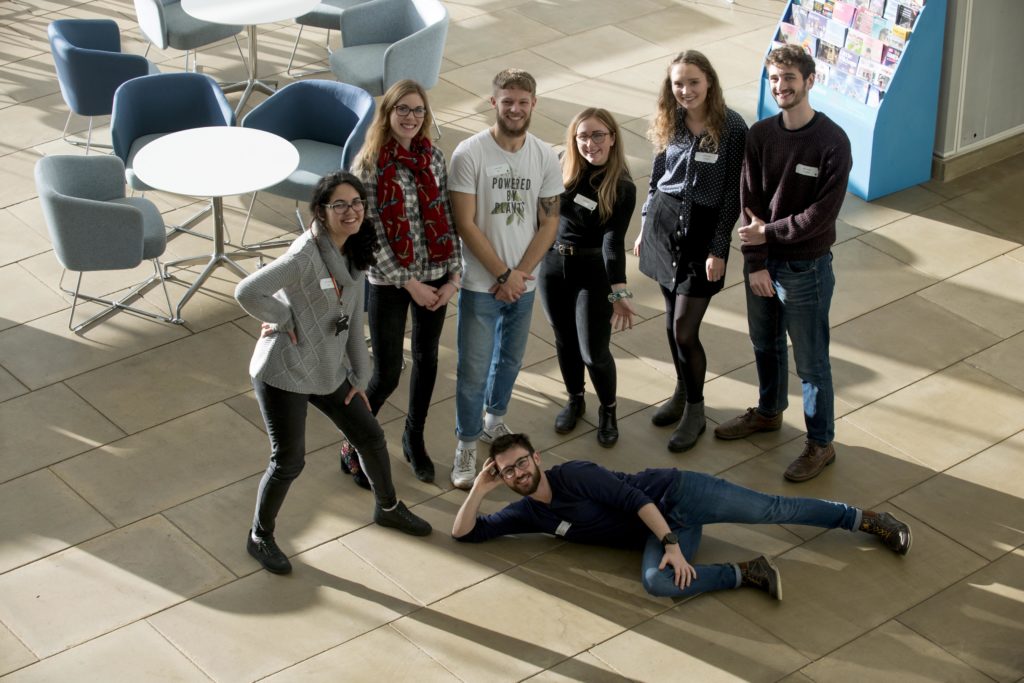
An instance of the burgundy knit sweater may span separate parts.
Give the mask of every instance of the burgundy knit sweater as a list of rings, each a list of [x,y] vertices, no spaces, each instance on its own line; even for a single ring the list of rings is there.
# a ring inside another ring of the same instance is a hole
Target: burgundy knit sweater
[[[764,270],[766,259],[793,260],[815,259],[826,254],[836,239],[836,220],[844,199],[852,160],[849,141],[843,130],[823,113],[817,111],[811,122],[797,130],[785,130],[780,115],[754,123],[747,136],[741,184],[742,224],[750,222],[745,210],[749,209],[765,223],[766,244],[754,246],[743,245],[742,250],[750,271]]]

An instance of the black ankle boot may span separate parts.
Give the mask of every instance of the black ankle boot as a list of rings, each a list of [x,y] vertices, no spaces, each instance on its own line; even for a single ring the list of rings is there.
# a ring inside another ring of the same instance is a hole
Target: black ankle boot
[[[617,441],[619,437],[616,415],[616,406],[599,406],[599,423],[597,433],[597,439],[600,445],[607,448],[613,446]]]
[[[424,482],[433,483],[435,476],[435,468],[426,450],[422,431],[406,429],[403,434],[402,444],[405,458],[410,464],[417,479]]]
[[[676,386],[673,395],[666,402],[661,405],[651,418],[651,422],[657,426],[667,426],[677,423],[681,418],[683,414],[686,402],[686,392],[685,383],[681,380],[677,380]]]
[[[585,410],[584,394],[575,394],[569,396],[568,402],[556,417],[554,426],[557,433],[564,434],[571,432],[576,427],[578,419],[584,414]]]

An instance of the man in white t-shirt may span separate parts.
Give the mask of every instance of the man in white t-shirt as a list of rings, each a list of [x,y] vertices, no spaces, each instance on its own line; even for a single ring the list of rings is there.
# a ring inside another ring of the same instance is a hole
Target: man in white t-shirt
[[[510,431],[503,422],[528,339],[535,287],[535,271],[556,236],[559,214],[559,196],[564,190],[557,156],[550,146],[527,132],[536,99],[536,82],[529,73],[516,69],[505,69],[494,78],[491,102],[496,110],[496,124],[459,144],[451,159],[448,184],[457,231],[463,243],[463,276],[458,310],[456,423],[457,445],[451,478],[454,487],[470,489],[476,476],[477,440],[487,443]]]

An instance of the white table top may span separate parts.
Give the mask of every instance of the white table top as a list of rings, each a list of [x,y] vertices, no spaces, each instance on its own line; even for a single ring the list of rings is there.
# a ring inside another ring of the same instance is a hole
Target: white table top
[[[134,171],[144,183],[159,190],[196,197],[219,197],[249,193],[277,184],[289,176],[298,167],[299,155],[294,145],[279,136],[257,129],[223,126],[215,126],[184,130],[163,136],[144,146],[136,155],[133,162]]]
[[[319,4],[321,0],[181,0],[181,6],[185,12],[199,19],[215,23],[249,25],[269,23],[292,19],[312,11]]]

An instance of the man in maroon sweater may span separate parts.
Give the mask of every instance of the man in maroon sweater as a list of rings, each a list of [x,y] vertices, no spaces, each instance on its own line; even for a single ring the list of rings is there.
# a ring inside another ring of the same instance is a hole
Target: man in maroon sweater
[[[745,261],[748,322],[759,379],[759,405],[720,425],[714,433],[721,439],[736,439],[781,428],[783,410],[787,407],[787,332],[792,341],[797,372],[801,379],[807,439],[803,452],[787,469],[784,476],[791,481],[805,481],[816,476],[834,460],[834,399],[829,354],[829,309],[835,283],[830,249],[836,238],[836,219],[843,202],[852,161],[849,141],[844,131],[825,115],[812,109],[808,97],[815,78],[815,61],[798,46],[786,46],[770,52],[766,64],[772,94],[782,113],[754,124],[748,133],[740,196],[746,224],[738,229]]]

